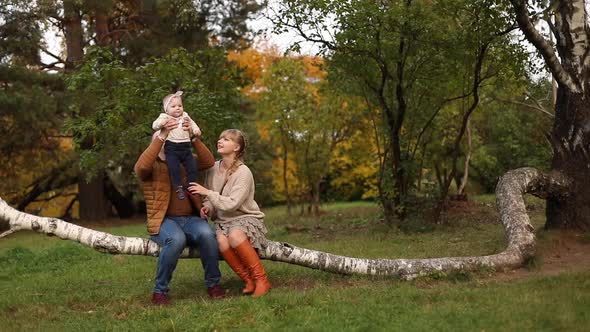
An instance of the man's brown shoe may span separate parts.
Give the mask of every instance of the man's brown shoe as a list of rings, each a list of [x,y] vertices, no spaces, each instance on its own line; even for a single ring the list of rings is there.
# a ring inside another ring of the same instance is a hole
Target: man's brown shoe
[[[153,293],[151,301],[154,305],[165,306],[170,304],[170,301],[166,293]]]
[[[225,291],[222,287],[218,285],[214,285],[214,286],[208,288],[207,292],[208,292],[209,297],[213,298],[214,299],[220,299],[225,297]]]

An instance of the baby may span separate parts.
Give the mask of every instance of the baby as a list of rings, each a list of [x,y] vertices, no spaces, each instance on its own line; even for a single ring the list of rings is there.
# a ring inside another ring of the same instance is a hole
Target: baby
[[[168,95],[163,99],[163,104],[164,112],[153,122],[152,129],[157,130],[162,129],[169,119],[174,119],[178,120],[178,127],[170,131],[163,146],[172,184],[179,199],[187,199],[182,185],[181,170],[181,164],[184,164],[188,183],[193,182],[197,182],[197,165],[192,153],[191,133],[197,136],[201,136],[201,130],[183,109],[182,98],[181,100],[182,91],[177,91],[176,93]],[[182,129],[183,121],[189,121],[189,131]]]

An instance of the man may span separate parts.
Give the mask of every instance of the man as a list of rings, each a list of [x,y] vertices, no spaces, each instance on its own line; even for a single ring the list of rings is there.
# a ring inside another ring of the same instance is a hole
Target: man
[[[219,286],[221,275],[218,263],[218,248],[215,235],[207,221],[198,217],[201,206],[201,200],[199,196],[188,195],[190,199],[180,200],[173,192],[168,169],[162,147],[170,131],[178,126],[178,119],[170,119],[161,130],[153,135],[151,143],[141,155],[135,165],[134,170],[141,181],[147,210],[147,228],[152,240],[159,244],[161,248],[158,260],[156,278],[151,302],[157,305],[168,305],[170,301],[168,296],[169,284],[181,253],[186,245],[198,248],[205,273],[204,279],[210,298],[222,298],[226,295],[224,289]],[[193,148],[198,157],[197,164],[199,170],[207,169],[213,166],[215,161],[213,156],[204,144],[196,137],[192,137]],[[188,121],[183,121],[183,127],[190,132]]]

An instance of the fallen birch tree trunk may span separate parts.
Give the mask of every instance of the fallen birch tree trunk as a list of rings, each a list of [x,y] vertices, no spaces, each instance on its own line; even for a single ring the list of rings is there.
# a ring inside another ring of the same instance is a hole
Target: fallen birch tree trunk
[[[501,269],[510,269],[519,267],[535,253],[535,242],[534,229],[527,214],[523,194],[530,193],[544,198],[548,193],[561,191],[569,186],[568,180],[555,174],[549,175],[532,168],[522,168],[507,172],[500,180],[496,189],[496,202],[506,234],[507,246],[505,250],[496,254],[485,256],[432,258],[422,259],[369,259],[348,257],[297,247],[288,243],[269,241],[268,247],[259,253],[262,258],[336,273],[393,276],[405,279],[412,279],[418,276],[456,271],[474,271],[482,268]],[[11,207],[0,198],[0,219],[9,223],[10,230],[0,235],[0,238],[14,232],[21,230],[31,230],[49,235],[53,235],[65,240],[72,240],[91,247],[99,251],[114,254],[158,256],[160,247],[154,242],[146,238],[118,236],[86,228],[54,218],[41,217],[21,212]],[[197,250],[186,248],[181,257],[199,257]]]

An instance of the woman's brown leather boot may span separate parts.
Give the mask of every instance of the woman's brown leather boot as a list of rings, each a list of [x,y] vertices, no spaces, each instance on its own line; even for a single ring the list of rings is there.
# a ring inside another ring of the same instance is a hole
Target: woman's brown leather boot
[[[221,254],[226,262],[235,273],[245,282],[245,286],[241,293],[248,294],[252,293],[255,289],[255,285],[254,281],[250,275],[246,266],[242,262],[238,256],[232,248],[229,248],[224,251]]]
[[[235,248],[237,253],[241,260],[244,264],[249,270],[250,274],[254,280],[255,284],[255,290],[251,297],[259,297],[264,295],[270,290],[271,286],[263,266],[256,252],[248,240],[246,240],[241,243]]]

